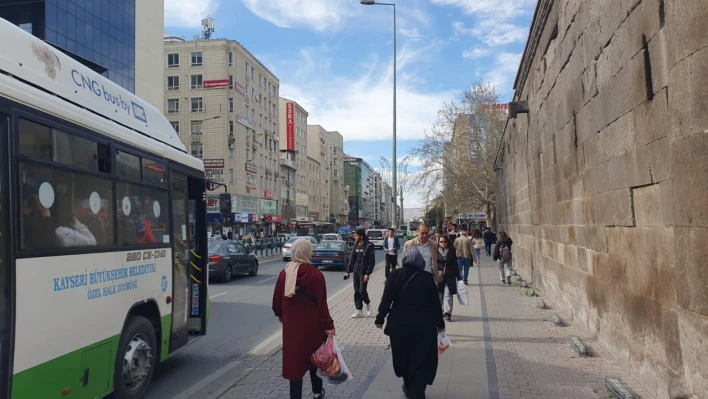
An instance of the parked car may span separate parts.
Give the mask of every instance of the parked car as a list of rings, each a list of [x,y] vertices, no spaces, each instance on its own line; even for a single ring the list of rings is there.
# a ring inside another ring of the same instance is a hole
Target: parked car
[[[387,231],[383,229],[370,229],[366,231],[366,233],[369,240],[374,246],[375,248],[378,247],[383,248],[384,238],[387,233]]]
[[[222,241],[216,240],[209,243],[208,251],[209,255],[208,262],[209,278],[215,277],[224,282],[230,282],[234,273],[246,273],[250,276],[257,276],[259,266],[258,259],[243,244],[236,241]]]
[[[400,237],[399,238],[403,237],[403,231],[401,229],[397,229],[395,232],[396,237]]]
[[[336,266],[345,269],[350,255],[350,248],[345,241],[341,241],[324,240],[314,248],[313,252],[312,261],[313,266],[317,267],[322,266]]]
[[[283,261],[289,261],[291,258],[291,249],[292,245],[296,240],[301,239],[309,239],[314,249],[318,244],[317,240],[311,236],[297,236],[289,239],[283,246],[281,250],[282,254]]]
[[[320,242],[325,241],[343,241],[342,238],[342,236],[338,234],[331,233],[329,234],[323,234],[321,239]]]

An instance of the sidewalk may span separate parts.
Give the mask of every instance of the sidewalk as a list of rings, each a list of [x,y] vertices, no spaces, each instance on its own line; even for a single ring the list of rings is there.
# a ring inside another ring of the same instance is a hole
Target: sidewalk
[[[548,314],[559,311],[536,309],[536,298],[524,296],[520,288],[500,285],[497,266],[489,257],[484,256],[481,268],[475,267],[470,270],[470,307],[462,307],[455,301],[452,323],[447,323],[447,331],[453,343],[452,349],[441,355],[435,384],[427,389],[428,399],[522,398],[608,398],[603,382],[605,376],[621,377],[643,398],[651,398],[636,381],[630,378],[588,334],[570,323],[565,327],[554,327],[548,319]],[[344,348],[344,357],[354,376],[354,380],[339,386],[326,386],[327,398],[379,399],[402,398],[401,380],[394,376],[390,351],[384,349],[388,341],[387,337],[373,325],[373,318],[355,319],[348,317],[355,311],[351,288],[330,302],[330,310],[335,322],[338,341]],[[281,352],[277,351],[222,395],[221,399],[243,399],[288,398],[288,382],[281,378]],[[377,307],[383,291],[383,271],[380,267],[373,273],[369,288],[373,311]],[[588,358],[578,357],[569,346],[570,335],[579,335],[592,348],[594,355]],[[311,388],[307,376],[304,385],[304,398],[311,398]],[[545,299],[552,310],[554,305]]]

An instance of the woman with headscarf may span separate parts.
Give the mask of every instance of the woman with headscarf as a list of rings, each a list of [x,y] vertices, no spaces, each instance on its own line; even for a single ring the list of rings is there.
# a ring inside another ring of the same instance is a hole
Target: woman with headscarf
[[[323,343],[327,338],[335,335],[334,325],[328,309],[325,279],[321,272],[311,264],[312,246],[308,239],[297,239],[291,247],[291,260],[280,274],[275,287],[272,309],[283,325],[283,369],[282,376],[290,381],[290,399],[302,399],[303,381],[304,374],[309,371],[315,399],[324,398],[323,382],[316,374],[316,368],[310,361],[311,356]]]
[[[437,343],[437,333],[446,330],[436,283],[428,273],[423,273],[426,263],[417,248],[409,248],[404,254],[402,262],[403,267],[392,272],[387,280],[375,323],[377,328],[382,328],[385,318],[389,319],[383,332],[390,337],[394,369],[396,376],[404,379],[403,391],[407,398],[416,399],[424,399],[427,385],[432,385],[436,375],[438,362]]]

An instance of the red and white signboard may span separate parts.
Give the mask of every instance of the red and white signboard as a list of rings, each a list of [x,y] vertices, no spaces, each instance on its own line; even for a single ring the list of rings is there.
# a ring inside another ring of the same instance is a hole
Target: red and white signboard
[[[273,191],[269,190],[264,190],[264,198],[272,200],[273,198]]]
[[[207,80],[203,82],[203,88],[206,89],[227,88],[229,87],[229,80],[227,79],[222,79],[220,80]]]
[[[244,95],[246,94],[244,86],[237,82],[235,82],[235,90],[240,93]]]
[[[282,217],[279,215],[265,215],[264,218],[266,223],[278,223],[282,222]]]
[[[294,114],[294,102],[286,102],[286,124],[287,146],[287,151],[295,151],[295,137]]]

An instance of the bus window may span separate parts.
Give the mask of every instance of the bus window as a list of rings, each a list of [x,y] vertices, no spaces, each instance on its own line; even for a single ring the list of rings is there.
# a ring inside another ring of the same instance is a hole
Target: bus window
[[[165,164],[146,159],[142,159],[142,165],[143,181],[147,183],[164,186],[167,186],[166,172],[166,168]]]
[[[113,197],[111,180],[58,169],[31,165],[20,163],[22,220],[21,224],[22,234],[21,249],[51,249],[65,247],[81,247],[113,244],[113,235],[111,202]]]
[[[168,211],[167,192],[160,189],[120,182],[116,185],[116,207],[118,215],[118,245],[123,246],[145,244],[166,244],[170,243],[168,228]]]
[[[141,180],[141,171],[140,158],[134,155],[126,153],[120,150],[116,150],[117,176],[127,178],[135,180]]]

